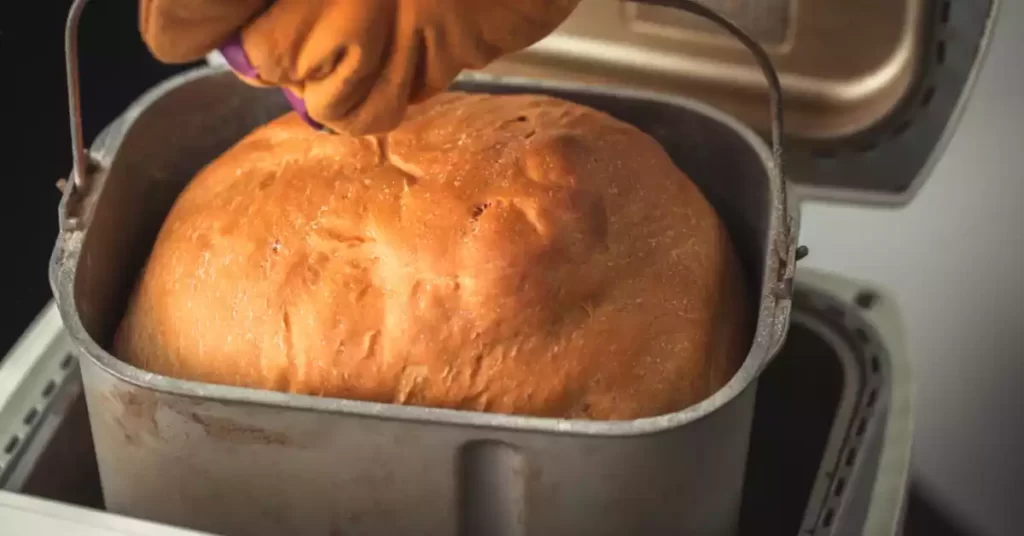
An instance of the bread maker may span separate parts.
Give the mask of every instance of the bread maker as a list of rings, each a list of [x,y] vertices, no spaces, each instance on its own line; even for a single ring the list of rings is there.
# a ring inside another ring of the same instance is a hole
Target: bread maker
[[[60,206],[61,229],[49,268],[55,298],[0,368],[0,480],[3,488],[211,534],[455,534],[468,535],[624,534],[899,533],[909,460],[911,411],[908,367],[897,303],[873,284],[799,268],[799,199],[895,204],[909,202],[953,130],[985,50],[997,5],[981,9],[941,0],[870,0],[851,7],[838,0],[737,2],[724,0],[584,1],[563,27],[536,45],[459,79],[457,89],[490,93],[543,92],[602,110],[653,135],[707,196],[729,229],[758,302],[757,328],[745,363],[729,384],[698,405],[660,417],[618,422],[545,419],[330,399],[183,381],[136,369],[107,352],[132,284],[171,202],[197,170],[255,127],[289,110],[282,94],[245,85],[217,61],[170,78],[142,95],[87,148],[82,140],[77,65],[78,18],[87,0],[77,0],[69,17],[67,51],[75,169]]]

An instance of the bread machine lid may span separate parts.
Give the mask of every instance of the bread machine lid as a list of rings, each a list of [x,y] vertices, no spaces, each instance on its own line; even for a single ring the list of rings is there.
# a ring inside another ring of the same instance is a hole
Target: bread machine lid
[[[801,197],[860,203],[902,205],[910,201],[928,175],[952,134],[986,52],[999,0],[956,2],[949,0],[820,0],[812,3],[793,0],[702,0],[705,4],[730,18],[770,51],[785,92],[787,171]],[[485,71],[498,75],[525,76],[629,87],[688,96],[714,105],[768,135],[767,84],[748,51],[729,36],[699,18],[670,7],[672,1],[583,0],[575,12],[555,33],[528,49],[491,64]]]

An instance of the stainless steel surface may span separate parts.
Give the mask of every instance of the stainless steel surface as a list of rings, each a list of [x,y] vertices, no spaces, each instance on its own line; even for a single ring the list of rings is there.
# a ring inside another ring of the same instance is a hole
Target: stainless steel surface
[[[790,135],[801,138],[835,139],[866,130],[892,110],[910,89],[927,26],[922,23],[928,2],[924,0],[864,0],[854,3],[835,0],[804,2],[793,0],[705,0],[705,4],[732,18],[771,52],[785,90]],[[523,52],[502,61],[492,69],[534,68],[561,78],[583,75],[605,83],[627,80],[644,88],[666,93],[683,93],[714,105],[765,131],[769,127],[761,106],[768,89],[750,56],[715,28],[689,14],[645,2],[584,0],[566,23],[550,37]]]
[[[777,50],[792,45],[796,3],[791,0],[703,0],[704,4],[730,18],[763,46],[771,50]],[[724,46],[733,44],[724,38],[721,29],[687,13],[634,1],[624,1],[622,9],[631,26],[638,32],[685,40],[713,41]]]
[[[795,285],[793,323],[786,345],[760,379],[740,517],[740,535],[803,534],[842,536],[849,534],[885,535],[898,533],[899,517],[907,476],[910,423],[909,392],[905,375],[907,356],[901,349],[900,317],[891,296],[866,284],[801,268]],[[74,398],[63,409],[51,404],[28,439],[26,455],[19,457],[13,471],[23,477],[8,480],[4,488],[52,500],[96,508],[103,507],[88,421],[81,395],[81,376],[71,373],[58,384],[56,398]],[[56,322],[39,322],[24,337],[40,343],[16,347],[6,362],[60,363],[66,352],[67,335]],[[864,290],[875,293],[869,307],[857,305]],[[52,302],[40,318],[55,318],[57,309]],[[122,517],[109,516],[110,526],[118,527]],[[101,514],[89,511],[90,519]]]
[[[706,4],[723,10],[761,40],[778,68],[786,97],[788,177],[797,184],[801,197],[877,205],[904,205],[914,198],[952,135],[986,52],[999,0],[874,0],[847,3],[840,0],[796,1],[707,0]],[[767,89],[748,56],[718,35],[696,26],[687,14],[670,15],[656,7],[604,0],[584,0],[579,10],[553,35],[523,52],[494,63],[487,70],[496,74],[538,77],[637,88],[690,97],[713,104],[760,130],[766,130],[767,118],[759,104]]]

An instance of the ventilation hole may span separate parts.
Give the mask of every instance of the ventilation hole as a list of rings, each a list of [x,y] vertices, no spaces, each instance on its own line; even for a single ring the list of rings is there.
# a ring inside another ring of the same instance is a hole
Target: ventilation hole
[[[840,497],[845,489],[845,479],[841,477],[836,480],[833,491],[833,496]]]
[[[903,135],[909,129],[911,125],[911,119],[906,119],[897,125],[892,131],[893,137],[898,137]]]
[[[946,57],[946,44],[944,40],[939,40],[936,46],[936,60],[938,64],[944,64]]]
[[[23,419],[23,423],[27,426],[32,425],[36,420],[38,416],[38,410],[35,408],[31,408],[26,414]]]
[[[14,451],[17,447],[20,441],[20,437],[15,435],[10,438],[6,444],[4,448],[4,454],[9,455],[13,454]]]
[[[870,290],[863,290],[857,293],[854,300],[857,306],[865,310],[873,308],[879,300],[879,296]]]
[[[877,400],[877,389],[873,389],[867,394],[866,405],[867,408],[873,408]]]
[[[42,394],[44,398],[51,396],[56,389],[56,384],[53,380],[49,380],[43,389]]]
[[[74,355],[69,353],[63,359],[60,364],[60,368],[63,370],[68,370],[71,366],[74,360]]]
[[[517,122],[524,122],[528,121],[528,118],[525,116],[518,116],[516,119]]]
[[[822,523],[821,524],[823,528],[828,528],[832,525],[834,518],[835,513],[833,508],[829,508],[825,513],[822,519]]]
[[[536,133],[536,131],[535,130],[531,130],[522,137],[525,139],[531,139]]]
[[[857,452],[856,448],[851,448],[847,453],[844,461],[846,466],[851,467],[853,466],[856,459]]]
[[[870,339],[868,333],[862,328],[856,328],[854,331],[859,341],[863,344],[868,343]]]
[[[872,373],[877,374],[880,372],[880,357],[874,354],[871,358],[871,367]]]
[[[859,421],[855,430],[855,436],[859,438],[863,436],[866,430],[867,422],[866,417],[862,417]]]
[[[948,23],[950,18],[951,2],[946,1],[941,4],[939,15],[939,22],[944,25]]]
[[[934,86],[928,86],[922,93],[920,103],[922,107],[927,107],[931,102],[935,94],[935,90]]]

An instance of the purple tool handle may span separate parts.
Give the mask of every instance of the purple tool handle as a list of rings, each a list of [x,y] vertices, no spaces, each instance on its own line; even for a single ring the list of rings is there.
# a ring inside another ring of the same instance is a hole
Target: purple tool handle
[[[250,61],[242,45],[240,36],[235,36],[223,45],[219,49],[229,66],[240,75],[248,78],[260,80],[259,74]],[[305,122],[314,128],[323,130],[323,126],[311,118],[308,114],[304,101],[288,89],[282,88],[283,92],[294,110]]]

